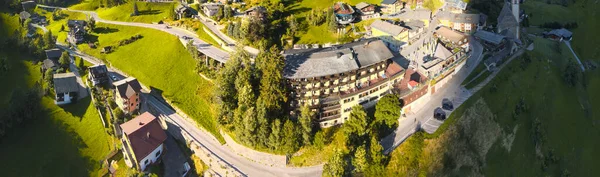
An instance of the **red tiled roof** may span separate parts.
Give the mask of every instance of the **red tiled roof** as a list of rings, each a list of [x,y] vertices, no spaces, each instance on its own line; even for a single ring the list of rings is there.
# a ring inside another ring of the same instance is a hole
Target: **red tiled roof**
[[[403,71],[404,71],[404,67],[403,69],[399,64],[395,63],[397,62],[393,62],[386,68],[386,72],[385,72],[388,77],[391,77]]]
[[[418,82],[414,81],[412,81],[412,80],[407,83],[412,87],[414,87],[418,85]]]
[[[163,143],[166,140],[167,136],[165,132],[162,128],[157,118],[153,115],[148,112],[146,112],[131,120],[120,125],[121,128],[129,140],[133,151],[137,160],[140,160],[144,158]]]

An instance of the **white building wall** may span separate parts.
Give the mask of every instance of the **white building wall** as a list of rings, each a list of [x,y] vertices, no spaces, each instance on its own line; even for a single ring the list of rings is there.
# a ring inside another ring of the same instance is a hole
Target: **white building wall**
[[[160,145],[160,146],[153,151],[143,159],[139,161],[138,162],[141,169],[139,170],[143,171],[147,168],[146,167],[150,165],[151,164],[155,163],[164,152],[163,151],[163,144]],[[158,152],[160,151],[160,154],[158,155],[155,154]],[[147,161],[149,162],[145,163],[147,159]]]
[[[59,102],[60,101],[56,101],[54,102],[58,105],[68,104],[71,103],[72,96],[69,95],[69,93],[64,93],[64,97],[63,101]]]

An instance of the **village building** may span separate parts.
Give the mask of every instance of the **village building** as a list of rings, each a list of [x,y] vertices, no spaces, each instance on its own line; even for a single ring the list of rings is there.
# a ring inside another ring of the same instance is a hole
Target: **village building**
[[[245,16],[251,18],[255,18],[259,19],[264,20],[267,18],[267,9],[263,6],[255,6],[245,11],[244,12]]]
[[[445,2],[443,8],[446,11],[454,13],[462,13],[466,10],[467,6],[468,3],[462,0],[445,0]]]
[[[399,12],[400,12],[401,8],[403,8],[403,2],[399,0],[383,0],[381,3],[381,12],[385,14],[393,14]]]
[[[89,72],[89,79],[92,83],[94,85],[98,85],[106,83],[108,83],[109,79],[107,66],[103,64],[99,64],[101,65],[96,65],[88,68]]]
[[[160,120],[150,113],[146,112],[120,125],[123,132],[121,140],[123,144],[122,149],[125,161],[127,166],[136,168],[141,171],[145,171],[149,165],[153,164],[158,162],[165,149],[163,145],[167,138],[165,131],[161,125]]]
[[[469,51],[469,41],[468,37],[464,34],[453,30],[447,27],[442,26],[437,29],[434,33],[435,36],[440,40],[445,43],[446,43],[446,46],[453,48],[462,48],[466,51]]]
[[[378,18],[380,17],[380,13],[376,12],[376,6],[372,4],[369,4],[364,2],[360,2],[355,6],[358,10],[359,11],[361,20],[367,20],[373,18]]]
[[[453,13],[446,11],[442,11],[436,14],[439,20],[441,25],[451,28],[455,30],[467,33],[472,33],[483,28],[486,24],[485,20],[487,17],[483,14],[469,14],[457,13]]]
[[[431,19],[432,12],[430,10],[426,9],[416,9],[418,10],[407,11],[399,14],[394,17],[397,18],[403,21],[420,21],[424,22],[425,26],[425,27],[429,26]]]
[[[179,4],[174,10],[175,15],[175,19],[180,19],[184,18],[189,17],[192,15],[191,11],[188,7],[183,5],[184,4]]]
[[[370,26],[371,32],[371,36],[381,39],[386,45],[389,48],[393,51],[400,51],[404,45],[407,45],[410,37],[409,34],[409,29],[402,26],[393,24],[389,22],[380,20],[378,19],[373,22]]]
[[[334,4],[333,8],[334,14],[336,18],[337,23],[340,24],[345,25],[350,23],[354,21],[355,19],[355,15],[354,17],[355,12],[354,8],[345,3],[339,2],[338,2]]]
[[[348,119],[352,106],[359,105],[366,107],[371,107],[383,96],[391,91],[392,83],[397,83],[403,76],[404,68],[393,61],[394,56],[382,40],[368,39],[364,41],[360,41],[324,48],[308,49],[286,50],[283,54],[286,59],[284,70],[284,77],[290,82],[291,96],[291,106],[296,109],[291,112],[292,117],[298,115],[300,106],[307,105],[315,113],[316,119],[321,127],[328,127],[344,123]]]
[[[543,35],[546,39],[547,38],[560,41],[565,40],[570,41],[572,38],[572,32],[564,28],[560,28],[562,29],[556,29],[548,32],[544,32]]]
[[[25,11],[32,11],[36,8],[37,4],[35,1],[25,1],[21,2],[21,4],[24,12]]]
[[[45,49],[46,59],[44,59],[42,63],[41,71],[43,74],[46,70],[51,69],[54,71],[59,68],[59,64],[58,61],[59,59],[62,55],[62,53],[60,49],[54,48],[56,49],[52,49],[46,50]]]
[[[141,90],[142,88],[138,80],[132,77],[129,77],[122,80],[113,83],[114,88],[115,92],[115,101],[119,108],[123,110],[126,113],[132,113],[138,110],[141,102],[140,97]]]
[[[87,32],[86,33],[85,27],[87,24],[87,22],[83,20],[68,20],[67,25],[69,29],[68,36],[67,35],[68,40],[72,43],[77,44],[84,42],[85,36]]]
[[[54,91],[55,93],[55,104],[60,105],[68,104],[74,101],[78,98],[79,90],[80,85],[77,83],[77,79],[74,73],[70,72],[68,73],[53,74]]]
[[[519,0],[512,0],[509,2],[505,2],[503,7],[497,19],[497,33],[503,36],[507,40],[500,50],[496,52],[488,59],[484,60],[484,64],[488,70],[493,70],[498,64],[502,63],[505,58],[511,55],[517,51],[519,47],[522,43],[520,39],[520,22],[523,16],[521,11],[519,10],[520,2]]]
[[[222,8],[220,4],[214,3],[204,3],[206,4],[202,4],[202,10],[205,15],[209,17],[211,17],[215,16],[218,12],[219,8]]]

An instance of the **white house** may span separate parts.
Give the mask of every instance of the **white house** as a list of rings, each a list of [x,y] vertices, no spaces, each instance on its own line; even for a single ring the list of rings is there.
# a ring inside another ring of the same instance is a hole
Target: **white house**
[[[79,85],[77,82],[77,78],[76,78],[75,74],[70,72],[71,73],[66,73],[54,74],[53,77],[54,86],[55,94],[55,104],[60,105],[71,103],[72,101],[78,97]]]
[[[131,120],[120,125],[120,126],[124,133],[122,137],[123,148],[122,151],[124,155],[126,164],[131,167],[135,167],[141,171],[146,170],[148,166],[159,161],[164,149],[163,144],[167,137],[166,133],[161,126],[158,119],[147,111]]]

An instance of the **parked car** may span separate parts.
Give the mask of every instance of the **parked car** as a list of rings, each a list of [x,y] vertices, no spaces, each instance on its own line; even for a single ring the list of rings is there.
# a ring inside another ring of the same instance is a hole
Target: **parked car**
[[[453,110],[454,106],[453,108],[453,104],[449,99],[445,98],[442,101],[442,108],[446,110],[450,110],[449,111]]]
[[[164,27],[167,29],[171,29],[171,27],[167,25]]]
[[[111,75],[111,79],[114,81],[120,80],[114,75]]]
[[[434,110],[434,114],[433,117],[438,120],[445,120],[446,118],[446,112],[441,108],[439,107]]]

